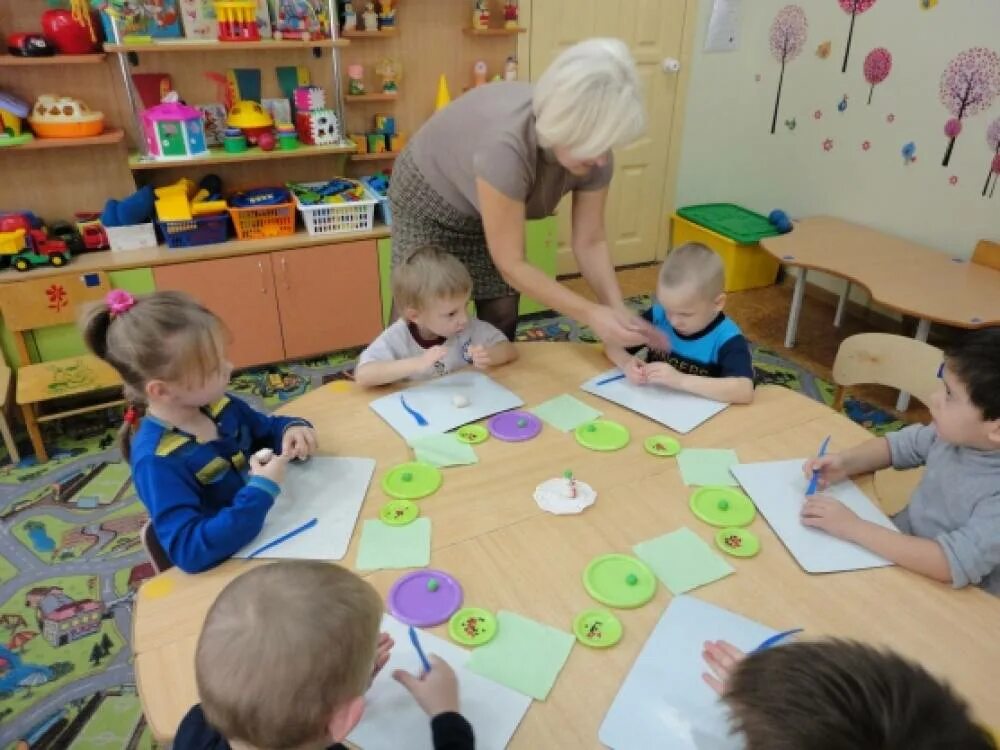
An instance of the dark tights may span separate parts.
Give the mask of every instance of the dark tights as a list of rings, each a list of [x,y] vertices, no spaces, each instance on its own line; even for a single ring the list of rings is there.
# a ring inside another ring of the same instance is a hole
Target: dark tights
[[[511,342],[515,339],[518,317],[520,294],[515,294],[508,296],[475,301],[477,317],[491,324],[500,330]]]

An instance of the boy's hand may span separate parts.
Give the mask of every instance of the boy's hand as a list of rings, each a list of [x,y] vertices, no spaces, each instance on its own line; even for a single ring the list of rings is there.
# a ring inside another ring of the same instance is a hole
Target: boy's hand
[[[381,632],[377,644],[375,661],[372,676],[372,681],[378,675],[388,661],[390,656],[391,651],[394,645],[394,641],[390,635],[385,632]]]
[[[304,460],[316,451],[318,442],[315,430],[311,427],[303,425],[294,425],[286,429],[282,438],[282,455],[286,455],[293,459]]]
[[[259,476],[270,480],[280,485],[284,478],[285,472],[287,465],[290,460],[290,454],[284,453],[280,455],[274,455],[265,461],[264,457],[256,454],[251,457],[249,462],[250,466],[249,473],[252,476]]]
[[[436,655],[430,655],[431,670],[418,677],[403,670],[395,670],[392,676],[407,689],[429,717],[433,718],[443,713],[458,712],[459,707],[457,678],[450,666]]]
[[[447,346],[441,345],[435,345],[426,350],[424,353],[417,358],[421,365],[421,369],[433,367],[435,363],[445,358],[448,352]]]
[[[478,369],[485,369],[492,365],[490,354],[486,347],[479,345],[473,345],[468,348],[468,352],[472,360],[471,364]]]
[[[821,457],[814,457],[807,460],[803,465],[803,473],[807,480],[811,480],[815,470],[819,472],[818,488],[825,491],[829,486],[849,477],[841,454],[831,454]]]
[[[656,362],[645,365],[646,380],[650,383],[673,388],[678,388],[683,374],[666,362]]]
[[[850,509],[838,500],[822,495],[814,495],[805,502],[801,512],[801,521],[804,525],[823,530],[836,537],[847,540],[851,540],[854,531],[861,522],[860,518]]]
[[[637,358],[633,357],[627,363],[624,368],[622,368],[627,380],[634,384],[641,385],[647,383],[646,363]]]
[[[702,656],[711,671],[702,674],[703,680],[720,696],[725,693],[727,684],[736,668],[745,655],[742,651],[726,641],[708,641],[704,643]]]

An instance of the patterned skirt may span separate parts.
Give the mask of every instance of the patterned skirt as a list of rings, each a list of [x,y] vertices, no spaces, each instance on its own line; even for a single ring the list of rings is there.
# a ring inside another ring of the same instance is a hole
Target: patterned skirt
[[[507,284],[493,262],[487,244],[482,221],[479,216],[468,216],[457,210],[436,192],[424,178],[408,150],[404,149],[395,162],[389,192],[392,220],[392,262],[394,267],[412,251],[429,244],[436,245],[456,256],[467,268],[473,280],[473,300],[485,300],[517,294],[516,290]]]

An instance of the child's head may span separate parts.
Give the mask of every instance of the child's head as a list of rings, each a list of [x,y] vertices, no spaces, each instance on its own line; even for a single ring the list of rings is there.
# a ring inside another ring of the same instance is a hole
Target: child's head
[[[383,604],[372,586],[344,568],[324,562],[290,561],[265,565],[245,573],[226,586],[209,611],[197,645],[195,667],[198,691],[207,720],[229,740],[275,750],[304,750],[342,741],[363,715],[365,693],[373,674]]]
[[[663,308],[673,329],[681,335],[692,335],[701,331],[713,321],[724,306],[724,268],[718,255],[704,245],[697,243],[689,243],[676,248],[668,254],[660,271],[657,289],[657,298]]]
[[[839,750],[846,748],[889,750],[930,750],[940,748],[959,750],[996,750],[993,741],[971,719],[965,702],[920,666],[895,654],[855,642],[831,640],[815,642],[798,642],[752,654],[742,661],[728,680],[724,700],[732,710],[734,725],[745,734],[748,750]]]
[[[993,327],[967,333],[945,351],[945,360],[942,372],[942,386],[934,395],[929,406],[938,432],[942,439],[953,444],[988,449],[1000,450],[1000,328]]]
[[[395,267],[392,274],[392,285],[393,297],[398,311],[405,319],[439,336],[447,338],[460,333],[468,323],[467,307],[473,286],[469,272],[458,258],[437,246],[425,246],[414,251]]]
[[[95,304],[87,310],[81,323],[86,344],[93,353],[113,366],[125,382],[127,398],[145,404],[157,401],[192,406],[202,406],[218,399],[223,395],[232,368],[224,357],[224,329],[220,319],[182,292],[164,291],[136,298],[124,291],[117,290],[110,293],[104,303]]]

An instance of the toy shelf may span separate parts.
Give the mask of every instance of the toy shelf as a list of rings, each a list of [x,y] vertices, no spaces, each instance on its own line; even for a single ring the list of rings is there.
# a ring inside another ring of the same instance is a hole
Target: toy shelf
[[[515,36],[527,32],[527,28],[519,27],[514,29],[500,28],[476,29],[469,27],[463,28],[463,33],[473,36],[485,36],[489,37],[504,36]]]
[[[392,37],[397,35],[397,29],[394,27],[371,32],[367,31],[344,31],[340,34],[343,38],[356,39],[376,39],[388,37]]]
[[[304,144],[293,150],[283,150],[278,148],[269,152],[253,147],[244,152],[238,153],[227,152],[218,147],[211,148],[208,156],[183,159],[155,160],[140,157],[135,151],[129,156],[129,168],[134,171],[153,170],[202,165],[219,165],[232,163],[284,159],[306,158],[334,154],[349,154],[356,151],[355,143],[348,143],[320,146]]]
[[[0,148],[0,153],[14,151],[22,151],[82,147],[114,144],[123,140],[125,134],[122,129],[111,128],[97,136],[74,138],[35,138],[25,144]]]
[[[345,95],[344,99],[346,103],[361,102],[374,102],[395,101],[398,97],[398,93],[388,93],[383,92],[379,93],[374,93],[359,95]]]
[[[381,161],[394,160],[399,154],[399,152],[382,152],[380,153],[376,153],[354,154],[349,157],[351,161]]]
[[[292,40],[279,41],[275,40],[267,40],[240,42],[198,41],[157,41],[145,43],[104,44],[104,50],[108,53],[140,53],[149,52],[160,53],[189,52],[193,53],[210,52],[222,52],[243,50],[266,51],[273,51],[293,49],[317,49],[349,46],[350,40],[337,38],[339,39],[320,39],[308,41]]]
[[[106,53],[94,53],[92,54],[68,55],[57,55],[46,57],[23,57],[7,54],[0,54],[0,67],[24,67],[83,64],[94,64],[103,62],[106,58]]]

